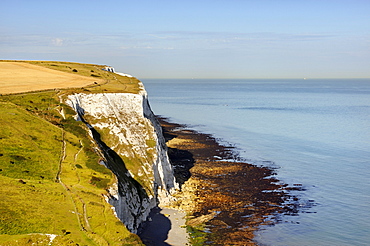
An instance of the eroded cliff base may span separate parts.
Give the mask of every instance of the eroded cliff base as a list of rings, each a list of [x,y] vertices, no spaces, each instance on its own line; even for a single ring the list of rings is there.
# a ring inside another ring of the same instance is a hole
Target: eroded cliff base
[[[216,139],[209,135],[190,130],[184,125],[172,123],[167,119],[158,117],[164,131],[164,135],[170,148],[176,149],[179,154],[179,150],[189,152],[194,160],[194,165],[190,170],[191,176],[182,186],[182,191],[177,198],[177,208],[186,211],[188,215],[187,226],[191,242],[200,245],[206,244],[215,245],[256,245],[253,234],[263,225],[269,225],[277,223],[273,215],[284,213],[294,213],[290,201],[297,199],[288,194],[287,190],[291,189],[286,184],[282,184],[274,176],[274,169],[267,167],[261,167],[249,164],[241,160],[233,147],[221,145]],[[186,158],[181,161],[186,163]]]

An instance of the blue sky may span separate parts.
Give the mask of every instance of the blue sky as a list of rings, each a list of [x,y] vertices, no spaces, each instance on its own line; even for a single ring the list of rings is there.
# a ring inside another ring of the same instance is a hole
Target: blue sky
[[[330,78],[370,78],[370,0],[364,0],[188,0],[147,0],[123,1],[67,0],[61,1],[45,0],[13,0],[2,2],[0,6],[0,59],[47,60],[58,60],[112,65],[119,71],[131,74],[139,78]]]

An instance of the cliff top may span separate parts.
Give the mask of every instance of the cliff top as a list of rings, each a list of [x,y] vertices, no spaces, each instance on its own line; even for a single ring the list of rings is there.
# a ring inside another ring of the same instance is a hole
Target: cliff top
[[[0,61],[0,94],[7,94],[56,89],[81,89],[89,91],[93,93],[100,92],[115,92],[138,93],[142,90],[140,81],[134,77],[130,77],[103,70],[104,65],[100,65],[76,63],[67,62],[45,61],[3,61]]]

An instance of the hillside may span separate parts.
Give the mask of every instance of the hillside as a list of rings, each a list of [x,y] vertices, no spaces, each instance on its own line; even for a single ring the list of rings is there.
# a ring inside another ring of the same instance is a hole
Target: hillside
[[[170,200],[170,189],[176,188],[170,167],[163,151],[163,141],[159,137],[151,111],[146,101],[146,94],[140,82],[135,78],[122,76],[102,70],[103,66],[97,65],[60,62],[50,62],[0,61],[0,126],[0,188],[2,196],[0,203],[0,245],[138,245],[143,244],[135,233],[138,225],[144,220],[152,207],[157,205],[161,198]],[[84,110],[81,105],[87,105],[91,102],[95,102],[92,108],[106,107],[105,112],[112,112],[118,117],[95,115],[93,110]],[[104,125],[109,124],[118,125],[122,128],[119,139]],[[102,102],[99,97],[112,98],[113,94],[122,105],[111,105],[112,99]],[[119,210],[127,203],[133,206],[125,210]],[[122,122],[129,113],[132,121]],[[140,105],[141,112],[136,113],[135,105]],[[128,213],[132,215],[131,219],[124,220]],[[79,107],[71,108],[73,103],[77,103]],[[135,129],[141,133],[132,136]],[[80,121],[75,121],[77,112]],[[115,215],[123,219],[124,225]],[[124,110],[122,104],[130,108]],[[167,173],[157,171],[167,169]]]

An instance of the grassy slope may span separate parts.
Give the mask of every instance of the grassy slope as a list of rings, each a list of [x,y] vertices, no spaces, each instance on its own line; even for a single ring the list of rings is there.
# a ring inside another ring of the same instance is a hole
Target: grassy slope
[[[73,117],[75,113],[69,108],[59,102],[58,95],[72,92],[89,90],[93,93],[102,91],[117,92],[139,92],[139,87],[136,79],[123,77],[102,71],[95,65],[55,62],[51,63],[43,62],[36,63],[53,68],[89,76],[93,73],[106,80],[105,84],[82,89],[72,89],[60,91],[49,91],[1,96],[0,101],[0,189],[2,196],[0,200],[0,245],[50,245],[111,245],[140,244],[140,240],[136,235],[129,233],[123,224],[115,217],[111,208],[104,200],[105,188],[114,181],[114,175],[107,169],[98,163],[99,155],[94,152],[94,147],[88,136],[86,127],[80,122],[75,121]],[[51,242],[50,237],[45,234],[52,234],[59,235]],[[64,119],[60,113],[62,109],[66,117]]]

